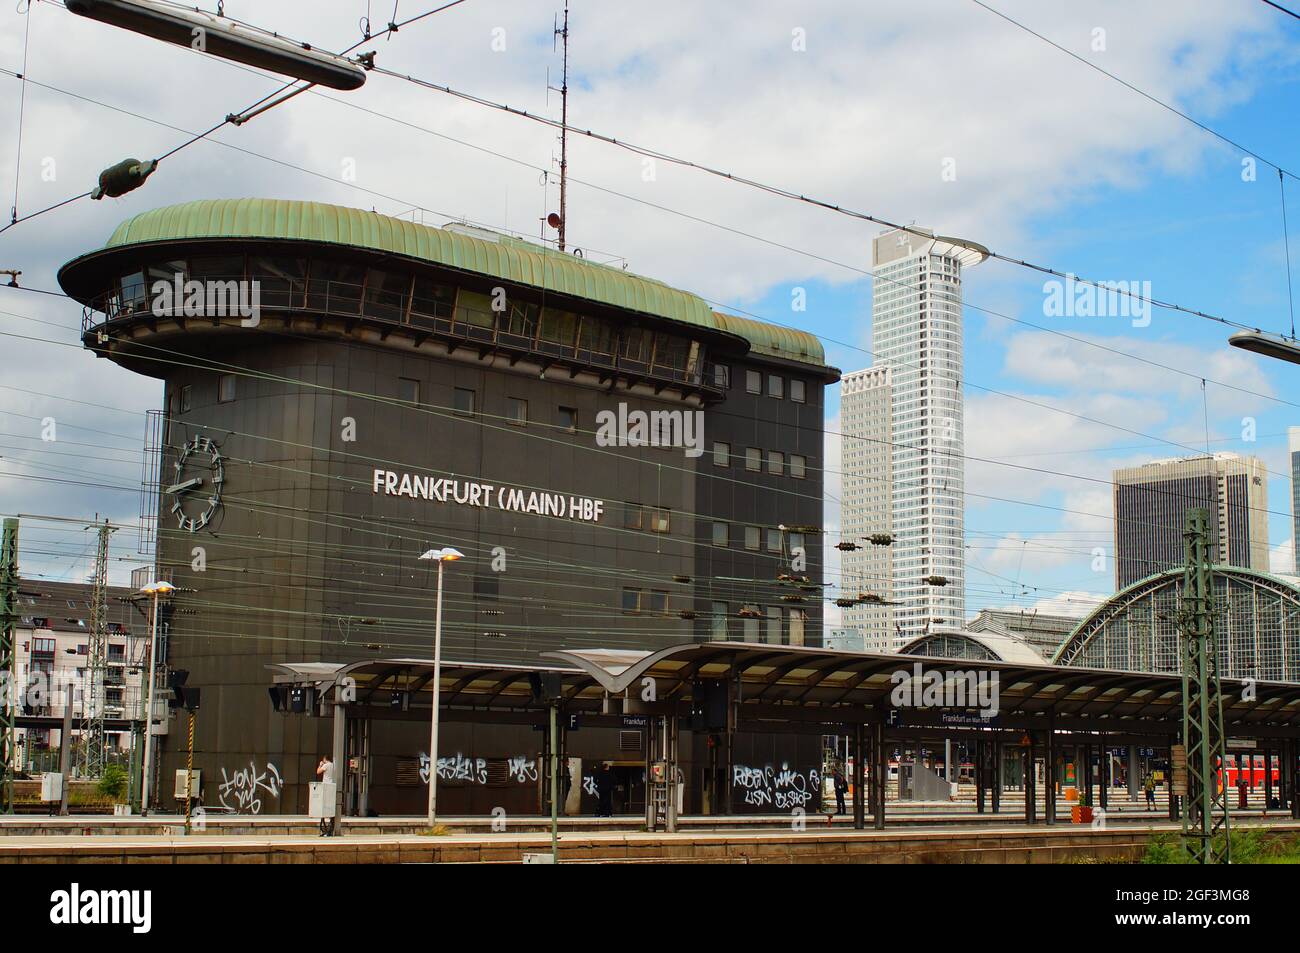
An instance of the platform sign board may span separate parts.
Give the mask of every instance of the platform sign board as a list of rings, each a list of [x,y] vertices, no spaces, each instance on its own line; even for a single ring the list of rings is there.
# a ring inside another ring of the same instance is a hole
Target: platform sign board
[[[1185,745],[1173,745],[1171,750],[1172,793],[1183,798],[1187,795],[1187,759]]]

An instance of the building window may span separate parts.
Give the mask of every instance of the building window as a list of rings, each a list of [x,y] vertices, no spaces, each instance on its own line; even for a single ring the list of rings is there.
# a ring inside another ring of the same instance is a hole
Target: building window
[[[725,547],[729,545],[729,527],[727,523],[723,522],[714,522],[712,526],[712,545]]]
[[[183,385],[180,391],[180,410],[182,413],[187,412],[191,409],[192,403],[192,385]]]
[[[729,466],[730,446],[727,442],[713,442],[713,462],[715,466],[725,467]]]
[[[474,414],[475,392],[473,389],[461,388],[454,388],[453,393],[453,409],[456,413],[470,415]]]
[[[762,390],[762,376],[760,372],[755,370],[746,370],[746,389],[749,394],[761,394]]]
[[[803,533],[795,533],[793,532],[789,534],[790,551],[793,556],[797,550],[803,550],[805,545],[805,538]]]
[[[762,454],[760,449],[756,448],[746,448],[746,469],[755,472],[761,471],[762,465]]]
[[[642,509],[640,505],[635,503],[627,502],[624,505],[624,528],[638,530],[642,529],[643,524]]]
[[[578,425],[578,412],[576,408],[561,406],[558,409],[558,419],[560,428],[570,433],[576,433]]]
[[[783,638],[782,609],[778,606],[768,606],[766,610],[766,626],[765,641],[769,644],[784,644]]]
[[[760,534],[759,527],[745,527],[745,549],[757,552],[760,548]]]
[[[766,547],[769,552],[781,553],[782,549],[782,545],[781,530],[774,528],[768,528],[766,531]]]
[[[221,403],[231,402],[235,400],[236,378],[234,374],[227,374],[219,376],[218,385],[218,401]]]
[[[413,379],[398,377],[398,399],[406,403],[413,404],[418,404],[420,396],[420,381]]]
[[[792,608],[788,610],[788,628],[789,644],[793,646],[803,646],[805,642],[805,628],[806,614],[804,609]]]
[[[716,641],[726,641],[728,637],[728,604],[724,602],[711,602],[711,638]]]
[[[772,475],[780,476],[784,475],[784,453],[775,451],[768,451],[768,473]]]
[[[729,389],[730,376],[729,367],[725,365],[718,364],[713,367],[713,378],[715,387],[724,390]]]
[[[665,591],[655,590],[643,590],[632,588],[624,588],[622,598],[622,611],[629,613],[644,613],[667,614],[669,594]]]
[[[804,479],[806,475],[806,468],[807,462],[805,457],[801,455],[793,454],[790,457],[790,476],[797,479]]]
[[[528,418],[527,407],[527,400],[516,398],[507,398],[507,422],[513,425],[520,426],[526,426]]]
[[[670,511],[666,509],[650,509],[647,513],[647,529],[653,532],[660,533],[666,533],[670,532]]]
[[[805,381],[793,378],[790,381],[790,400],[797,403],[806,403]]]
[[[769,397],[780,399],[784,397],[784,380],[780,375],[772,374],[768,376],[768,388],[767,392]]]
[[[760,619],[756,617],[752,617],[747,613],[743,620],[743,625],[744,641],[751,643],[758,643],[760,640]],[[750,612],[757,614],[759,608],[753,604],[743,607]]]

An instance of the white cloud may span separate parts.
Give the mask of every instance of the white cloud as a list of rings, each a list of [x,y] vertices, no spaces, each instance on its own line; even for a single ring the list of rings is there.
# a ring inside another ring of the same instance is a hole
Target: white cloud
[[[1295,543],[1294,539],[1290,539],[1270,548],[1270,572],[1277,574],[1296,575],[1296,569],[1294,549]]]
[[[1036,612],[1082,618],[1108,598],[1105,594],[1079,590],[1073,590],[1042,597],[1031,603],[1021,602],[1002,606],[1003,610]]]

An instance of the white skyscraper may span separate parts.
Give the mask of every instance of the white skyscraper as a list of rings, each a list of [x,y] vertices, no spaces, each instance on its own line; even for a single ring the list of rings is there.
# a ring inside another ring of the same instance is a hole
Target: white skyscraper
[[[973,243],[934,236],[928,229],[892,230],[875,239],[872,338],[875,368],[888,371],[888,429],[891,443],[889,529],[871,527],[860,535],[887,531],[896,536],[888,557],[893,605],[894,647],[935,627],[960,627],[964,620],[964,436],[962,384],[963,366],[961,304],[961,270],[986,260],[988,251]],[[850,456],[877,426],[873,421],[851,424],[845,415],[842,469],[846,486],[845,509],[869,514],[870,475],[857,468],[874,465],[869,457]],[[864,494],[850,503],[849,480]]]
[[[891,590],[892,568],[892,547],[871,545],[866,538],[874,534],[891,533],[892,469],[891,402],[890,368],[875,367],[843,375],[841,382],[841,463],[842,485],[841,510],[841,541],[861,548],[841,552],[840,599],[872,594],[887,600]],[[861,603],[841,609],[843,626],[857,631],[867,652],[888,652],[894,645],[893,616],[890,605]]]

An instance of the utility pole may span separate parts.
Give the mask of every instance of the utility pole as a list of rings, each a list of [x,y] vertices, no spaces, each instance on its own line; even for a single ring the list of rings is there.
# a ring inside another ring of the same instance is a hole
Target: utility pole
[[[1181,618],[1183,723],[1183,741],[1187,762],[1187,792],[1182,819],[1185,846],[1193,861],[1201,864],[1230,863],[1229,814],[1226,790],[1220,790],[1215,772],[1226,763],[1221,687],[1217,669],[1218,657],[1213,618],[1214,589],[1209,537],[1209,509],[1199,508],[1190,511],[1184,536],[1186,557]]]
[[[16,654],[14,650],[14,633],[18,610],[18,519],[6,518],[3,524],[3,537],[0,546],[0,789],[0,812],[12,815],[14,811],[14,784],[15,762],[17,758],[15,723],[20,692],[16,680]]]
[[[566,248],[567,200],[567,60],[569,31],[568,24],[569,8],[566,0],[562,27],[554,29],[554,35],[561,37],[563,53],[562,61],[561,112],[561,136],[559,221],[557,227],[558,236],[557,247],[562,253]]]
[[[90,778],[101,777],[105,766],[106,746],[105,718],[106,682],[108,651],[108,622],[107,618],[108,562],[110,536],[116,530],[106,520],[98,527],[98,542],[93,580],[93,591],[91,609],[90,641],[88,648],[88,689],[85,704],[83,735],[84,743],[84,775]]]

